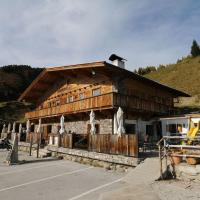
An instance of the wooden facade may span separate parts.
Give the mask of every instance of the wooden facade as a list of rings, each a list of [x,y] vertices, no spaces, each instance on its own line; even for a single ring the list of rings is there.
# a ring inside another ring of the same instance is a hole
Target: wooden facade
[[[46,127],[55,124],[59,125],[59,119],[61,115],[65,116],[67,122],[69,122],[72,129],[76,126],[78,131],[82,130],[82,134],[88,134],[89,139],[88,149],[95,151],[111,153],[119,151],[120,152],[127,151],[126,155],[133,155],[136,151],[134,146],[130,147],[133,143],[131,142],[134,137],[129,135],[123,136],[119,143],[117,141],[113,143],[115,135],[112,138],[113,130],[113,117],[119,107],[122,107],[126,120],[135,120],[143,118],[149,120],[154,117],[168,114],[174,109],[173,100],[180,96],[189,96],[182,92],[163,85],[138,75],[127,70],[113,65],[104,61],[90,63],[50,68],[45,69],[32,83],[19,98],[19,101],[25,101],[34,103],[36,108],[32,111],[25,114],[26,118],[37,124],[40,117],[45,127],[45,140],[52,131]],[[89,136],[88,125],[89,116],[88,115],[91,110],[94,110],[97,115],[99,128],[99,135],[93,136]],[[62,140],[63,147],[70,147],[71,136],[65,136]],[[131,130],[131,134],[137,134],[136,131]],[[117,151],[114,150],[117,145]],[[76,130],[72,131],[76,134]]]

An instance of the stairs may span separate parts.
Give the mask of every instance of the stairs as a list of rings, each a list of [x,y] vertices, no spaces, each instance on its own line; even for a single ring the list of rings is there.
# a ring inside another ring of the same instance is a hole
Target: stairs
[[[39,158],[42,158],[51,157],[51,152],[49,151],[45,148],[43,149],[39,149]],[[32,153],[33,156],[36,157],[37,157],[37,150],[33,150]]]

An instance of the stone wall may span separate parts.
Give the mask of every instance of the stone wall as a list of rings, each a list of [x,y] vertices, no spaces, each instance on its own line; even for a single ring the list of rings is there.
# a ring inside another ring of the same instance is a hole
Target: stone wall
[[[92,152],[81,150],[64,148],[60,147],[60,148],[53,146],[49,146],[45,148],[50,152],[51,152],[52,156],[57,157],[61,157],[67,160],[69,160],[77,162],[84,164],[88,164],[97,167],[103,167],[107,169],[116,170],[121,172],[126,171],[129,169],[131,169],[139,164],[140,160],[138,158],[122,156],[123,155],[115,155]],[[25,142],[19,142],[19,150],[22,151],[29,152],[30,148],[30,144]],[[34,143],[32,150],[36,150],[36,146]]]
[[[120,155],[116,155],[100,153],[87,151],[83,150],[71,149],[59,147],[60,148],[53,146],[48,146],[47,148],[49,151],[58,153],[58,154],[75,156],[78,157],[91,159],[93,160],[97,160],[105,162],[118,164],[121,165],[129,166],[134,167],[138,165],[139,159],[137,158],[124,156]]]
[[[77,121],[65,122],[65,129],[67,133],[72,132],[79,134],[87,134],[87,130],[89,122],[89,120],[83,120],[81,121]],[[96,119],[96,124],[99,124],[100,130],[100,134],[112,134],[112,119]],[[58,123],[52,123],[47,125],[53,125],[52,126],[52,133],[56,133],[57,132],[59,128],[58,128],[60,124]],[[35,130],[36,132],[37,128],[38,125],[35,126]]]

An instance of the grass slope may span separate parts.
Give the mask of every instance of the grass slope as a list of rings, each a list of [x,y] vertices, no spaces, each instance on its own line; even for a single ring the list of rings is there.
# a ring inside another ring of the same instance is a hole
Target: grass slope
[[[188,57],[178,61],[176,64],[171,64],[164,67],[156,71],[145,75],[147,77],[169,86],[185,92],[193,96],[190,98],[181,98],[181,100],[178,106],[182,106],[199,107],[200,105],[200,56],[193,58],[188,56]]]

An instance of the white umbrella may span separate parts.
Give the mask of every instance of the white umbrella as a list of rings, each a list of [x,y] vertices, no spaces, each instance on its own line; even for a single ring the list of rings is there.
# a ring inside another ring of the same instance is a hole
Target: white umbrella
[[[26,127],[26,133],[29,134],[30,132],[30,128],[31,124],[30,126],[30,122],[31,121],[27,120]]]
[[[118,133],[117,130],[118,132],[118,127],[117,118],[116,114],[114,114],[114,134],[118,134]]]
[[[20,135],[22,132],[22,124],[20,122],[19,129],[18,133],[19,132]]]
[[[91,110],[90,117],[90,122],[91,128],[90,132],[91,134],[95,134],[96,133],[95,122],[95,114],[93,110]]]
[[[40,117],[38,126],[36,132],[36,133],[40,133],[41,131],[41,119]]]
[[[118,128],[117,132],[120,137],[122,133],[123,135],[125,132],[124,126],[123,123],[123,111],[121,107],[120,106],[117,112],[117,118]]]
[[[12,132],[11,131],[11,124],[9,122],[7,132],[8,133]]]
[[[13,123],[12,133],[15,133],[16,131],[16,122]]]
[[[60,128],[59,132],[62,136],[63,133],[65,133],[64,120],[64,116],[62,115],[60,119],[60,124],[61,128]]]
[[[2,129],[2,133],[6,133],[6,125],[4,124]]]

